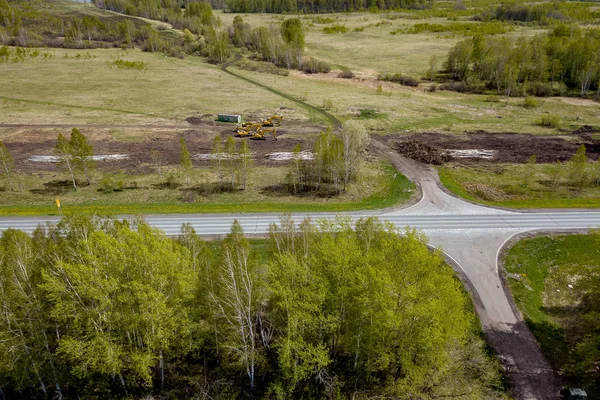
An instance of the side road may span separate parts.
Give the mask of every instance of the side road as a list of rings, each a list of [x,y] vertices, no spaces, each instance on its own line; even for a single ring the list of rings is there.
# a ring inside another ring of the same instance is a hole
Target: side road
[[[425,230],[431,245],[442,250],[450,260],[471,293],[486,336],[500,358],[511,379],[515,397],[519,399],[558,399],[558,389],[552,369],[543,356],[534,337],[512,304],[512,300],[499,274],[498,257],[502,248],[514,236],[524,231],[523,229],[485,229]],[[475,205],[449,195],[440,188],[439,177],[434,169],[406,158],[393,151],[383,144],[373,140],[372,146],[379,153],[386,156],[395,166],[401,172],[418,185],[421,191],[421,198],[418,203],[408,208],[390,211],[382,216],[405,215],[469,215],[486,214],[513,215],[517,213]]]

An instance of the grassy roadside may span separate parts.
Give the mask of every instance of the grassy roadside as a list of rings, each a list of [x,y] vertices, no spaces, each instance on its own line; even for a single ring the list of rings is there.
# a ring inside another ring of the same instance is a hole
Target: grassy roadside
[[[505,264],[509,286],[518,307],[536,338],[544,354],[567,385],[587,388],[589,393],[597,393],[600,381],[582,365],[582,359],[594,356],[589,352],[584,350],[582,354],[577,349],[581,341],[588,335],[594,335],[594,310],[598,306],[593,304],[590,288],[590,278],[599,276],[600,254],[598,248],[600,236],[597,234],[548,236],[522,240],[513,246],[506,255]]]
[[[463,168],[455,168],[439,167],[438,171],[441,182],[449,191],[460,197],[473,202],[491,206],[514,208],[600,208],[600,188],[596,187],[586,188],[580,191],[552,188],[533,182],[520,182],[524,179],[519,177],[519,171],[513,171],[515,176],[507,176],[503,178],[497,174],[490,171],[484,172]],[[497,195],[505,198],[495,201],[489,198]],[[525,176],[528,171],[520,171],[520,176]],[[468,190],[469,185],[473,188]]]
[[[96,201],[85,203],[71,204],[62,200],[62,213],[84,212],[88,213],[92,212],[103,215],[130,214],[191,213],[215,213],[300,212],[338,212],[381,209],[405,202],[410,198],[415,186],[405,177],[397,172],[391,164],[382,164],[380,168],[382,172],[383,189],[359,200],[342,202],[338,201],[324,202],[320,203],[316,201],[308,202],[287,202],[265,201],[218,203],[139,202],[115,203]],[[46,205],[16,205],[0,206],[0,216],[16,216],[59,215],[53,200]]]

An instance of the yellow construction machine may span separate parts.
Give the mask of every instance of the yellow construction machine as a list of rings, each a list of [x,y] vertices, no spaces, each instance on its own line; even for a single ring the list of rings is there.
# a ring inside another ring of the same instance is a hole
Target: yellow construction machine
[[[284,117],[279,115],[273,115],[262,121],[262,125],[267,127],[280,126],[282,121]]]
[[[261,123],[251,122],[249,123],[245,123],[236,127],[236,137],[249,137],[257,133],[263,125]]]
[[[258,140],[266,140],[265,134],[268,132],[272,132],[272,137],[273,135],[274,140],[277,140],[276,131],[276,127],[272,127],[270,128],[260,129],[262,128],[257,129],[256,133],[251,136],[251,139]]]

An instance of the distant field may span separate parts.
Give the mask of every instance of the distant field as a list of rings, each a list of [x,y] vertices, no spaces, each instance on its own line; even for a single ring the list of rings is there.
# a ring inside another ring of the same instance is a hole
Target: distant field
[[[46,60],[39,56],[21,63],[4,63],[0,76],[0,123],[89,123],[180,122],[190,116],[223,112],[243,114],[263,109],[274,109],[282,106],[293,107],[288,101],[222,72],[218,67],[208,64],[200,57],[188,57],[184,60],[169,58],[157,53],[147,53],[137,50],[100,49],[86,50],[50,49],[46,51],[54,57]],[[123,70],[109,64],[116,59],[146,62],[148,67],[144,70]]]
[[[343,118],[352,118],[357,116],[361,109],[372,109],[382,113],[382,118],[363,121],[375,133],[383,134],[401,132],[439,131],[449,133],[461,133],[465,131],[484,130],[494,132],[507,132],[548,134],[559,133],[556,129],[541,127],[538,122],[542,116],[550,114],[560,116],[563,125],[581,124],[600,125],[600,104],[589,100],[553,98],[541,99],[539,107],[532,109],[522,108],[523,98],[495,99],[491,103],[488,95],[471,95],[448,91],[427,92],[424,87],[410,88],[397,84],[372,80],[348,80],[336,78],[335,72],[326,76],[292,73],[286,77],[236,70],[240,74],[247,76],[259,82],[279,88],[299,98],[303,98],[315,105],[321,106],[330,99],[333,106],[331,112]],[[378,84],[382,84],[383,94],[378,94],[377,89]]]

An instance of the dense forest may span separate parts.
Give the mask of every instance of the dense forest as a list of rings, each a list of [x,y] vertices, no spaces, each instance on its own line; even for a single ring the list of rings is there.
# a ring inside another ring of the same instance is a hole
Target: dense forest
[[[70,215],[54,227],[39,227],[31,237],[16,229],[3,232],[0,243],[0,389],[5,396],[96,398],[158,394],[181,398],[348,398],[363,399],[382,396],[398,398],[449,397],[477,399],[502,398],[498,367],[485,353],[467,294],[439,253],[428,250],[424,236],[413,230],[400,231],[373,218],[359,220],[354,227],[345,219],[294,224],[289,217],[283,217],[280,224],[271,226],[268,240],[249,243],[237,221],[222,242],[204,242],[185,224],[179,237],[170,239],[141,220],[122,221]]]

